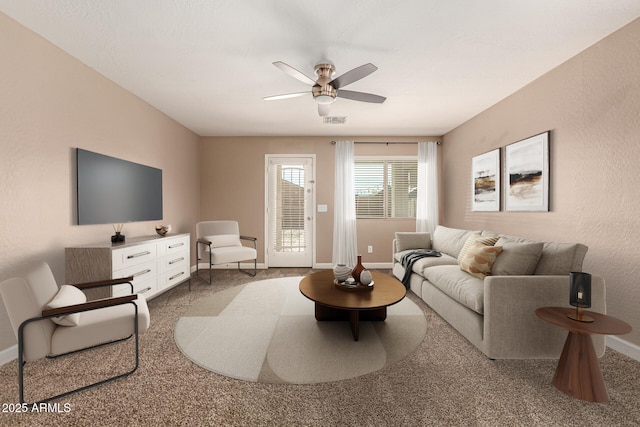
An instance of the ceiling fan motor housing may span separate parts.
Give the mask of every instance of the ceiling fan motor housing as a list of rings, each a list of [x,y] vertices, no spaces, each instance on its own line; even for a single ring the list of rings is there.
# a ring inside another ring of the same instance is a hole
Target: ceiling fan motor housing
[[[334,102],[337,95],[337,91],[330,83],[335,73],[335,67],[331,64],[317,64],[314,70],[318,78],[315,85],[312,88],[312,93],[316,102],[320,104],[329,104]]]

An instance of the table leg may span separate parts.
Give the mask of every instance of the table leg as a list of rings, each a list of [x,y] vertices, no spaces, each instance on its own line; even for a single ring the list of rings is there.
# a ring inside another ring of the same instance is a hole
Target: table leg
[[[357,310],[350,310],[349,313],[349,320],[351,327],[353,337],[355,341],[358,341],[359,337],[359,328],[360,312]]]
[[[553,379],[554,386],[559,390],[567,394],[580,399],[593,402],[607,402],[609,398],[592,341],[591,336],[577,333],[569,332]]]
[[[387,310],[385,306],[374,310],[357,310],[339,309],[326,306],[316,302],[315,305],[315,320],[322,321],[349,320],[353,337],[355,341],[359,341],[359,324],[360,320],[369,321],[385,321],[387,314]]]

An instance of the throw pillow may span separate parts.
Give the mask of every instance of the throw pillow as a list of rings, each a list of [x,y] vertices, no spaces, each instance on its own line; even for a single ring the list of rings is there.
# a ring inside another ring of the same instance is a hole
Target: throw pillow
[[[496,245],[502,247],[503,251],[493,265],[491,272],[495,276],[506,275],[533,275],[541,255],[544,243],[532,243],[504,242],[498,241]]]
[[[219,235],[205,236],[205,239],[210,241],[212,243],[211,247],[214,248],[221,247],[236,246],[240,246],[242,245],[240,241],[239,236],[235,234],[223,234]]]
[[[462,270],[477,278],[482,279],[491,274],[491,270],[494,263],[499,254],[502,252],[502,247],[496,246],[488,246],[478,242],[474,242],[468,249],[464,258],[459,265]]]
[[[75,287],[70,285],[62,285],[58,292],[50,302],[45,307],[49,309],[53,309],[73,305],[85,303],[87,301],[86,296],[82,291]],[[77,326],[80,319],[80,312],[52,318],[52,321],[61,326]]]
[[[475,234],[468,237],[463,247],[462,248],[458,257],[458,264],[460,264],[465,257],[469,248],[476,242],[481,243],[487,246],[494,246],[499,239],[499,236],[481,236]]]

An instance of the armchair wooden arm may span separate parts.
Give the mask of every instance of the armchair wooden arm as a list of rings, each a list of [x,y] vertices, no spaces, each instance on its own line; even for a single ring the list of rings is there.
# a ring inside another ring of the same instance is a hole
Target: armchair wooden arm
[[[131,283],[135,277],[131,276],[122,278],[102,280],[83,283],[73,284],[71,285],[79,289],[87,289],[104,286],[110,286],[120,284]]]
[[[66,306],[53,309],[47,309],[42,311],[42,318],[48,318],[71,314],[86,311],[103,308],[119,305],[131,302],[137,299],[137,294],[133,294],[119,297],[108,298],[91,301],[85,303]]]
[[[257,238],[255,237],[240,235],[240,239],[242,240],[246,240],[254,243],[253,244],[254,249],[257,249]]]

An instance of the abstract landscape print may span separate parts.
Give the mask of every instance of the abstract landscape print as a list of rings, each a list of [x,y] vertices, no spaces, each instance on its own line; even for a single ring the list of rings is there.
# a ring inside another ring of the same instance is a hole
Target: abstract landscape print
[[[505,210],[510,211],[549,211],[549,131],[506,146],[505,151]]]
[[[472,211],[499,211],[500,207],[500,149],[499,149],[473,157],[472,162]]]

